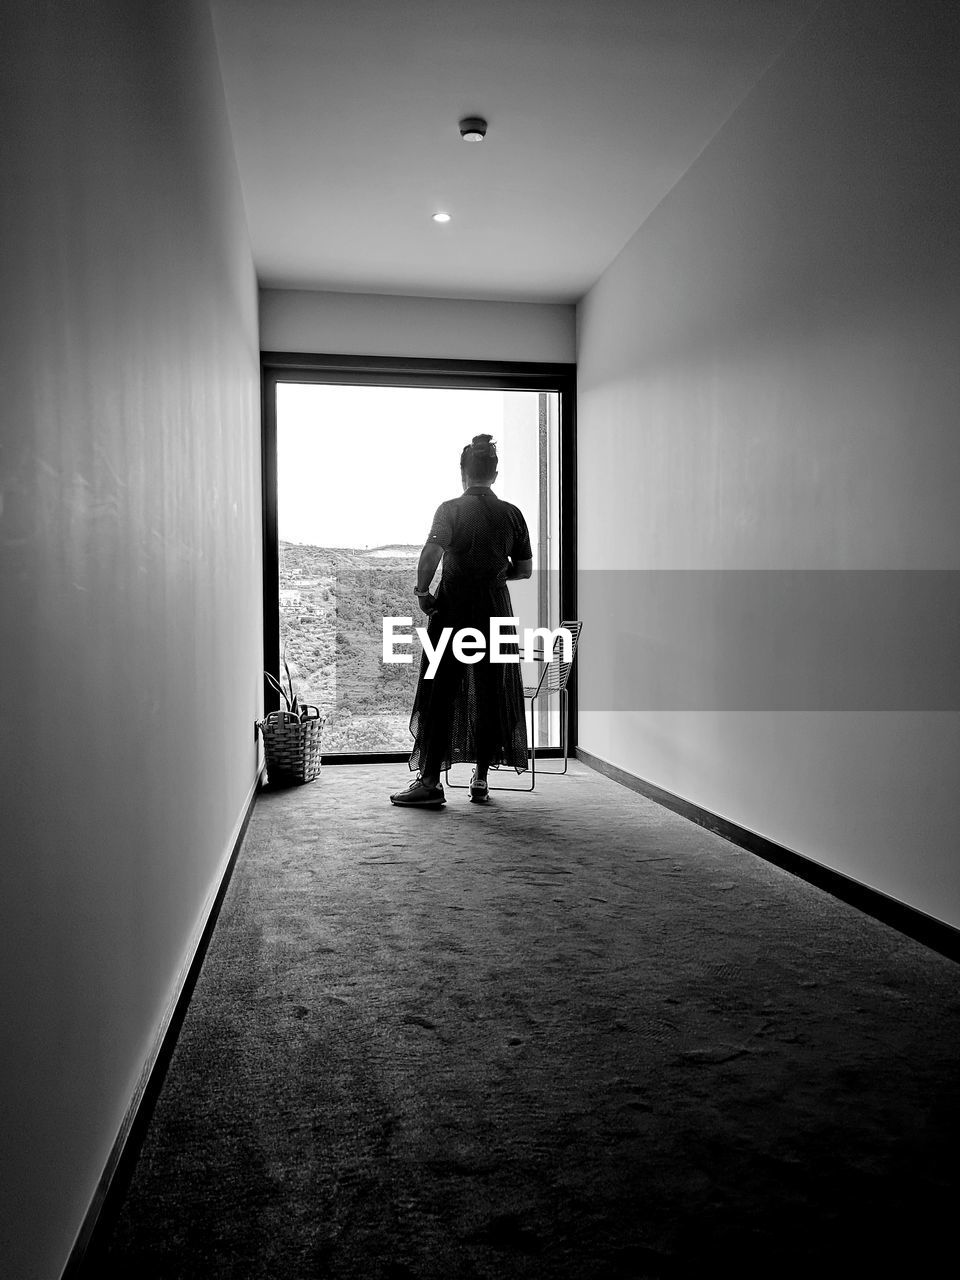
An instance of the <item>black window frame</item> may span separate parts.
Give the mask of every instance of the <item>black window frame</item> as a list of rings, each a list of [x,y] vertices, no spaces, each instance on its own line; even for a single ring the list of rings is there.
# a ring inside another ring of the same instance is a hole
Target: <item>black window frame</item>
[[[560,620],[577,618],[576,565],[576,365],[567,363],[464,360],[279,352],[261,352],[263,540],[263,637],[265,670],[279,679],[280,647],[277,613],[279,606],[279,562],[276,392],[281,382],[322,384],[408,386],[429,388],[552,391],[559,396]],[[325,753],[324,763],[382,763],[407,761],[410,752]],[[572,756],[577,742],[576,670],[569,683],[569,718],[567,750]],[[264,678],[264,707],[267,712],[279,708],[279,697]],[[563,742],[559,748],[537,748],[537,759],[560,756]]]

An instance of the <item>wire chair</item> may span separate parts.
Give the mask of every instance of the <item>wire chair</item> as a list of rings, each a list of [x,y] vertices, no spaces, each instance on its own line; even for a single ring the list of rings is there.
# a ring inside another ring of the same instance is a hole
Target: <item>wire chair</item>
[[[569,662],[563,659],[563,636],[556,637],[550,657],[538,656],[532,660],[543,668],[536,683],[523,684],[523,696],[530,706],[531,739],[530,743],[531,781],[530,786],[494,786],[488,782],[488,790],[531,792],[535,789],[538,770],[536,766],[536,704],[539,699],[556,695],[560,698],[560,706],[563,719],[563,769],[541,769],[539,773],[562,777],[567,772],[569,744],[569,697],[568,684],[576,656],[582,625],[582,621],[562,621],[559,626],[569,632],[571,639]],[[469,784],[451,783],[448,769],[445,773],[445,784],[454,789],[467,789]]]

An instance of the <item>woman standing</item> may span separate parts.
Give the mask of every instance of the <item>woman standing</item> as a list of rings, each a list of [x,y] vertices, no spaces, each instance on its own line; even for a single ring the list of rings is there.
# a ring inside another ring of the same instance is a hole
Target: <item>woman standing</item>
[[[448,642],[432,680],[427,678],[428,656],[423,655],[410,725],[414,741],[409,767],[420,771],[411,786],[389,797],[394,805],[438,808],[446,801],[439,775],[456,762],[476,761],[470,784],[471,801],[482,802],[488,800],[487,768],[506,764],[520,771],[527,767],[527,743],[523,693],[519,664],[490,662],[490,618],[514,616],[507,581],[529,578],[532,573],[532,553],[526,523],[519,509],[495,496],[491,488],[497,476],[498,455],[491,435],[476,435],[460,456],[463,496],[440,504],[419,557],[416,592],[421,609],[429,615],[428,638],[436,650],[442,628],[474,628],[485,638],[482,660],[469,664],[459,661]],[[441,583],[435,597],[429,593],[429,586],[442,559]],[[511,652],[511,645],[501,644],[501,652]]]

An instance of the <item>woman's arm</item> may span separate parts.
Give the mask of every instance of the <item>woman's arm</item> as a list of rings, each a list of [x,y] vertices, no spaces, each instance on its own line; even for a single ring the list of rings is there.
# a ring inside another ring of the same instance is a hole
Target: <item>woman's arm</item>
[[[417,578],[415,592],[421,607],[425,611],[435,606],[435,598],[429,594],[429,588],[443,555],[443,547],[435,542],[427,542],[422,547],[418,563]]]
[[[527,579],[532,576],[533,566],[533,558],[521,560],[511,560],[506,576],[508,581]]]

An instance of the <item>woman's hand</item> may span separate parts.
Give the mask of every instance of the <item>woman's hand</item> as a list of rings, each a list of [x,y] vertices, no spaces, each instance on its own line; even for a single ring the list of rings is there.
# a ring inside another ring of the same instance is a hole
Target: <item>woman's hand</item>
[[[422,592],[417,591],[416,594],[419,606],[424,613],[428,615],[436,611],[437,607],[437,601],[435,596],[428,592]]]

